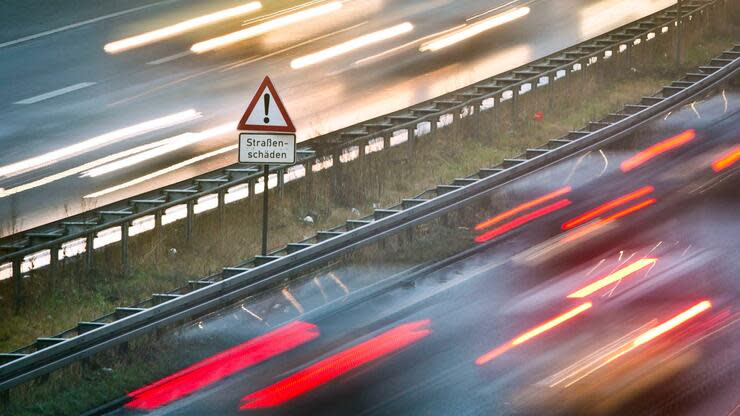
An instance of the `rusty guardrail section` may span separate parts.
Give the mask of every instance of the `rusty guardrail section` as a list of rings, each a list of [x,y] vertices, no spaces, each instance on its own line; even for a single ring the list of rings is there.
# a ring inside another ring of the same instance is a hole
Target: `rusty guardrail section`
[[[702,92],[728,77],[736,75],[740,65],[740,45],[736,45],[707,65],[664,88],[656,95],[643,98],[639,104],[625,106],[623,110],[562,138],[549,141],[547,148],[531,149],[519,158],[506,160],[500,166],[480,170],[477,174],[455,180],[452,184],[440,186],[388,209],[377,209],[373,215],[359,220],[349,220],[345,225],[320,233],[309,239],[289,245],[266,256],[259,256],[244,263],[239,267],[225,269],[220,273],[169,293],[155,295],[145,302],[131,307],[119,308],[113,313],[91,322],[81,322],[74,328],[52,337],[39,339],[34,344],[11,353],[0,354],[0,391],[6,390],[113,346],[124,343],[137,336],[171,324],[192,318],[249,294],[256,293],[291,275],[310,268],[320,263],[433,218],[443,215],[468,200],[499,185],[588,147],[620,137],[653,117]],[[521,86],[528,84],[533,88],[546,76],[556,78],[559,71],[578,71],[606,56],[606,51],[620,49],[620,45],[632,44],[671,25],[675,18],[640,30],[640,34],[626,35],[602,48],[578,58],[582,66],[577,69],[572,66],[555,66],[545,71],[546,75],[527,76],[506,88],[478,96],[450,107],[444,113],[462,117],[485,108],[484,100],[493,99],[500,103],[507,91],[512,91],[512,100],[521,92]],[[401,124],[409,130],[444,114],[439,111]],[[698,12],[717,2],[703,2],[693,12]],[[358,142],[367,146],[379,136]],[[669,19],[670,11],[659,12]],[[143,211],[150,215],[158,208]],[[350,146],[360,146],[355,138]],[[227,189],[224,184],[219,186],[219,192]],[[380,135],[386,143],[390,137]],[[172,207],[177,201],[165,202]],[[548,85],[552,78],[540,85]]]

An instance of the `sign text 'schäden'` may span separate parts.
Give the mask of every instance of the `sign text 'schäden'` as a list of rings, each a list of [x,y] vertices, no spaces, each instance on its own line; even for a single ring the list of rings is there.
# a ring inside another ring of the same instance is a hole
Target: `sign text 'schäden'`
[[[239,163],[269,164],[291,164],[295,163],[296,146],[296,140],[295,135],[255,133],[241,133],[239,147]]]

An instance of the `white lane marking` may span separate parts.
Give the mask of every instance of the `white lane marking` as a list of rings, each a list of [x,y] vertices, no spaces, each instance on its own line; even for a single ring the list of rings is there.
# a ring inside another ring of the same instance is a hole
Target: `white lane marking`
[[[79,90],[96,84],[93,82],[84,82],[77,84],[73,85],[63,88],[29,98],[19,101],[18,101],[13,104],[23,105],[27,105],[32,104],[52,98],[71,92]]]
[[[31,35],[14,40],[3,43],[0,43],[0,48],[14,45],[46,36],[54,34],[71,29],[77,28],[86,25],[109,19],[123,15],[133,13],[142,10],[166,4],[175,2],[180,0],[164,0],[158,2],[129,9],[117,12],[91,19],[72,24]]]
[[[155,60],[148,62],[147,65],[157,65],[173,61],[183,57],[189,56],[189,55],[193,54],[193,52],[189,50],[187,50],[182,52],[172,55]]]

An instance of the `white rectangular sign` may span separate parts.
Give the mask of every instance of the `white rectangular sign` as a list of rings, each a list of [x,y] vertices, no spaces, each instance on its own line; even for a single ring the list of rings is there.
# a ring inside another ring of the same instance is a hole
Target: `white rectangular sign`
[[[296,149],[296,137],[294,134],[266,133],[241,133],[239,137],[239,163],[266,164],[284,164],[289,165],[295,163]]]

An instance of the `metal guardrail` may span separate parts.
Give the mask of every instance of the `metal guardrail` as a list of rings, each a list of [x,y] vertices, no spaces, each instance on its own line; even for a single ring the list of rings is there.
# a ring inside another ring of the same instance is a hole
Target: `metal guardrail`
[[[612,114],[598,123],[594,131],[578,131],[569,136],[549,142],[550,149],[533,149],[520,159],[512,159],[493,169],[483,169],[477,174],[434,190],[435,197],[407,200],[393,209],[379,210],[365,223],[347,224],[345,232],[333,231],[323,241],[312,243],[306,242],[292,250],[288,247],[256,262],[254,268],[232,270],[234,275],[217,282],[194,282],[188,294],[172,293],[155,296],[157,304],[150,307],[119,308],[115,313],[97,321],[80,323],[73,338],[56,337],[39,339],[34,346],[35,351],[0,354],[8,362],[0,366],[0,391],[8,389],[91,355],[162,327],[193,318],[250,294],[257,293],[282,281],[288,277],[314,267],[358,248],[383,239],[416,225],[441,216],[502,184],[578,152],[616,140],[630,133],[651,119],[698,95],[740,71],[740,44],[712,61],[715,65],[700,67],[700,72],[692,73],[664,88],[654,96],[643,98],[640,104],[626,106],[621,112]]]
[[[352,160],[379,149],[387,149],[401,141],[396,133],[406,131],[405,140],[409,141],[475,112],[485,110],[510,100],[515,108],[518,97],[533,90],[546,87],[560,79],[620,53],[631,54],[632,48],[657,36],[672,31],[677,33],[679,26],[674,26],[680,16],[691,16],[723,0],[682,0],[679,4],[616,30],[547,57],[464,88],[390,114],[314,139],[317,150],[302,149],[298,165],[287,168],[275,167],[271,169],[279,187],[302,170],[305,177],[324,164],[340,164],[343,157]],[[230,191],[246,185],[249,197],[254,195],[260,181],[260,175],[256,168],[242,165],[234,165],[164,188],[160,189],[21,233],[0,239],[0,278],[4,273],[12,276],[16,303],[21,301],[21,277],[26,269],[35,269],[41,267],[33,262],[42,256],[54,273],[61,257],[73,257],[84,250],[87,270],[92,270],[94,266],[95,239],[98,234],[119,229],[124,274],[128,268],[129,238],[132,224],[150,218],[154,229],[162,227],[162,219],[169,208],[184,207],[187,239],[191,239],[197,204],[207,198],[216,199],[215,208],[222,214]],[[64,248],[74,243],[85,248],[67,256]],[[318,234],[318,240],[332,236],[330,234]],[[253,262],[258,263],[269,260],[257,257]],[[287,250],[299,249],[299,245],[292,245]]]

